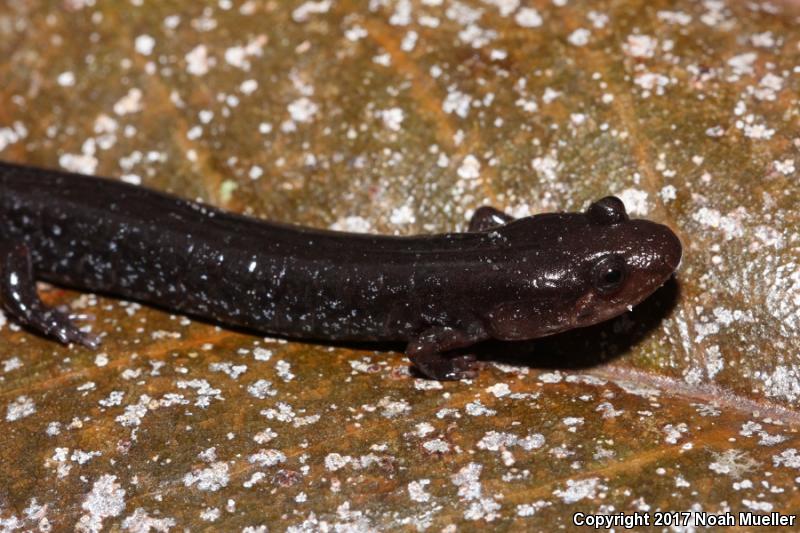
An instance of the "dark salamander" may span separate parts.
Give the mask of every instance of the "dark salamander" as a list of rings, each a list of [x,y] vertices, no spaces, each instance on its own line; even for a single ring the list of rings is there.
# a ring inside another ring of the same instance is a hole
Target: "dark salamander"
[[[5,311],[37,333],[95,348],[99,339],[78,329],[66,314],[44,305],[36,292],[36,278],[74,288],[118,295],[224,323],[288,337],[340,341],[407,341],[407,355],[422,374],[435,379],[461,379],[475,376],[474,356],[451,353],[487,339],[512,340],[531,339],[601,322],[620,314],[650,295],[672,275],[681,258],[681,242],[668,227],[645,220],[629,220],[621,200],[610,196],[593,203],[585,213],[551,213],[516,219],[490,207],[480,207],[472,218],[468,232],[401,237],[326,231],[248,218],[166,194],[112,180],[0,163],[0,296]]]

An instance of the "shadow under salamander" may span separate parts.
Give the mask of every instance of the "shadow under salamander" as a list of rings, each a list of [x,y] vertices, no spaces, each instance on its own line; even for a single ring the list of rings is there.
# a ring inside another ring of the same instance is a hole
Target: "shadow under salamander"
[[[486,341],[455,353],[474,353],[481,361],[522,365],[543,369],[580,369],[593,367],[623,355],[633,346],[659,325],[661,321],[676,305],[680,291],[680,286],[674,276],[659,289],[631,311],[613,319],[590,327],[575,329],[547,337],[525,341]],[[387,351],[405,351],[405,344],[396,342],[354,342],[302,339],[278,335],[268,336],[316,346],[333,346],[358,350]],[[265,334],[247,328],[225,325],[227,329],[250,335],[262,336]],[[215,321],[189,314],[194,320],[214,326]],[[161,306],[144,303],[171,313],[175,312]],[[411,369],[414,375],[420,375]]]

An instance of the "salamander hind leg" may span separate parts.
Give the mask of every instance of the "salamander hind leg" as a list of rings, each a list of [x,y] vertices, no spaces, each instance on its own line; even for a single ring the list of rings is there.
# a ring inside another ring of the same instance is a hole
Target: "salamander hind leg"
[[[453,328],[443,327],[434,327],[424,332],[419,336],[409,342],[406,353],[417,370],[427,377],[436,380],[450,380],[473,379],[479,375],[475,356],[470,354],[447,354],[446,352],[470,346],[484,339],[480,335]]]
[[[45,336],[54,337],[64,344],[74,342],[90,348],[96,348],[100,341],[94,336],[80,331],[67,314],[47,306],[41,300],[37,291],[30,253],[26,245],[18,243],[16,244],[3,244],[0,248],[0,297],[3,309],[19,322],[34,331]]]
[[[509,215],[491,206],[480,206],[473,214],[470,220],[468,228],[468,232],[477,232],[486,231],[513,221],[515,219]]]

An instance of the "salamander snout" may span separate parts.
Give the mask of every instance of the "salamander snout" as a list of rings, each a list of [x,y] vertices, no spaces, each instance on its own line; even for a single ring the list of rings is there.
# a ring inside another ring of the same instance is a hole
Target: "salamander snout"
[[[628,310],[652,294],[670,278],[680,263],[682,254],[681,242],[669,227],[647,220],[638,219],[634,220],[623,220],[607,226],[603,237],[598,239],[598,253],[592,254],[586,268],[586,290],[578,299],[574,308],[574,326],[585,326],[609,319]]]

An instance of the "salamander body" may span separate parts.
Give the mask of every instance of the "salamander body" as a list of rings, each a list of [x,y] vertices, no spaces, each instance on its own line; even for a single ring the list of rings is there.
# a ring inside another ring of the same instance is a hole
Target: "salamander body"
[[[458,379],[475,376],[474,356],[450,353],[488,339],[515,340],[535,338],[601,322],[624,312],[651,294],[671,276],[681,259],[681,243],[669,227],[645,220],[630,220],[620,199],[608,196],[592,204],[585,213],[551,213],[515,219],[489,206],[477,209],[468,232],[413,236],[387,236],[327,231],[255,219],[115,180],[0,163],[0,297],[5,310],[34,332],[95,348],[99,338],[81,331],[65,314],[45,306],[38,297],[34,280],[39,279],[74,288],[122,296],[223,323],[287,337],[337,341],[405,341],[409,358],[424,375],[437,379]]]

